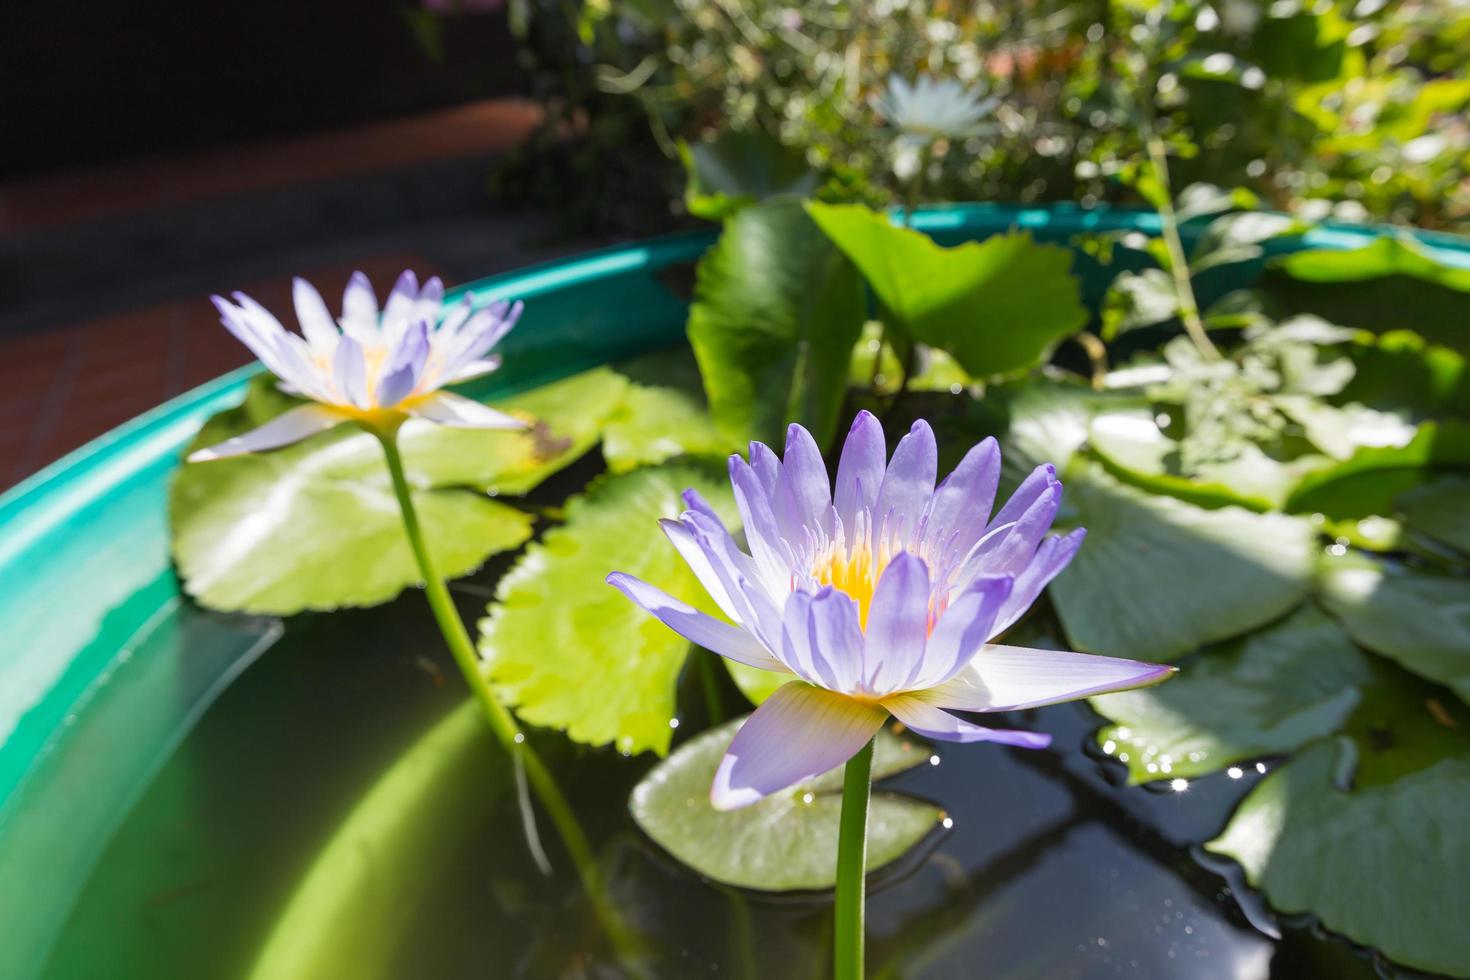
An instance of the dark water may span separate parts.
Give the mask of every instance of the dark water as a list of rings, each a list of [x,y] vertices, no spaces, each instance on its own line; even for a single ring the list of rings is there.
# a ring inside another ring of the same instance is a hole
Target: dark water
[[[1113,786],[1117,773],[1082,749],[1098,719],[1082,706],[1066,704],[1007,720],[1055,734],[1057,750],[1037,754],[990,746],[940,746],[940,764],[905,773],[888,785],[942,803],[955,825],[870,881],[869,968],[872,976],[916,978],[1368,978],[1374,964],[1342,942],[1287,924],[1271,939],[1272,920],[1191,855],[1190,842],[1210,838],[1254,778],[1210,777],[1165,794]],[[65,930],[46,972],[52,978],[248,978],[319,851],[394,761],[463,702],[462,685],[441,647],[421,596],[412,593],[381,609],[295,617],[280,642],[227,691],[146,792],[113,839]],[[297,934],[316,944],[344,929],[339,955],[300,977],[620,977],[617,965],[545,820],[541,821],[554,874],[545,877],[527,851],[505,757],[477,727],[455,758],[451,792],[401,836],[397,852],[364,851],[365,879],[355,881],[335,919],[296,915]],[[535,744],[555,770],[607,867],[618,904],[650,948],[649,972],[658,977],[807,978],[827,975],[831,907],[827,896],[744,893],[706,884],[642,836],[625,812],[627,793],[654,760],[582,749],[551,733],[537,733]],[[479,617],[502,562],[456,587],[466,618]],[[703,698],[693,677],[681,689],[682,733],[702,728]],[[744,710],[732,685],[724,693],[731,713]]]

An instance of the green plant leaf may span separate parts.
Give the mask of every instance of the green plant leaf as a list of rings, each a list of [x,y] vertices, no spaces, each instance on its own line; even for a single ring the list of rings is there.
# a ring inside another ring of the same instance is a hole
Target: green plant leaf
[[[824,446],[835,430],[853,347],[863,327],[866,303],[858,273],[807,216],[799,203],[787,200],[750,206],[729,219],[717,244],[700,261],[688,329],[717,428],[725,439],[736,444],[753,439],[781,443],[787,422],[802,422]]]
[[[1011,233],[950,248],[941,247],[924,234],[893,225],[886,216],[859,205],[828,205],[812,202],[806,207],[816,222],[861,271],[890,319],[911,339],[945,350],[972,376],[983,377],[1029,368],[1041,362],[1058,341],[1081,328],[1088,319],[1077,280],[1071,275],[1072,253],[1063,247],[1037,244],[1028,233]]]
[[[767,891],[782,891],[831,888],[835,880],[842,772],[840,768],[735,811],[717,812],[709,803],[710,786],[719,763],[744,717],[697,735],[648,773],[633,791],[629,807],[635,821],[656,843],[699,874],[728,885]],[[867,870],[877,870],[900,857],[937,827],[944,813],[931,803],[880,791],[871,800],[867,841]],[[877,737],[872,773],[875,781],[927,762],[931,751],[920,744],[901,739],[884,730]]]
[[[1399,495],[1398,506],[1409,526],[1470,556],[1470,477],[1444,477]]]
[[[1470,811],[1470,749],[1465,714],[1430,709],[1434,690],[1400,674],[1398,683],[1381,682],[1349,721],[1347,735],[1319,741],[1263,780],[1243,801],[1220,836],[1205,846],[1240,862],[1251,885],[1262,890],[1273,906],[1287,914],[1311,913],[1326,927],[1412,968],[1457,976],[1470,975],[1470,932],[1462,927],[1470,910],[1470,888],[1463,871],[1470,863],[1470,836],[1464,833],[1465,814]]]
[[[1098,744],[1128,766],[1129,783],[1203,775],[1235,763],[1290,752],[1315,739],[1338,732],[1361,699],[1361,688],[1374,677],[1369,657],[1357,648],[1334,620],[1309,603],[1281,622],[1232,644],[1228,649],[1206,652],[1166,685],[1092,698],[1091,705],[1113,723],[1097,733]]]
[[[821,184],[821,176],[808,165],[802,154],[786,147],[769,135],[758,131],[724,131],[712,140],[693,143],[680,143],[679,149],[686,173],[685,203],[693,216],[717,221],[725,219],[744,207],[781,195],[800,197],[813,193]]]
[[[1111,341],[1126,332],[1166,322],[1175,318],[1179,311],[1179,300],[1172,277],[1162,269],[1146,269],[1139,272],[1121,272],[1113,282],[1104,298],[1101,335],[1103,340]]]
[[[1378,336],[1364,334],[1346,350],[1356,367],[1355,375],[1341,393],[1340,398],[1378,408],[1407,410],[1422,418],[1444,416],[1470,417],[1470,374],[1463,356],[1448,348],[1430,343],[1411,331],[1392,331]]]
[[[638,467],[656,464],[683,455],[723,457],[733,449],[733,445],[720,436],[699,394],[677,387],[630,384],[616,410],[607,418],[603,431],[602,451],[610,470],[615,473],[627,472]]]
[[[1387,566],[1357,555],[1323,559],[1321,575],[1322,600],[1327,609],[1340,618],[1345,628],[1359,643],[1394,660],[1416,674],[1446,684],[1464,700],[1470,701],[1470,578],[1431,574]]]
[[[1089,430],[1089,445],[1114,476],[1157,493],[1165,493],[1205,507],[1236,504],[1260,511],[1280,508],[1306,473],[1332,464],[1326,457],[1308,456],[1284,463],[1268,456],[1252,443],[1243,443],[1238,456],[1231,460],[1204,464],[1196,474],[1185,474],[1179,470],[1179,443],[1162,432],[1150,411],[1139,409],[1102,412],[1093,419]]]
[[[170,499],[173,554],[186,590],[202,604],[215,609],[286,615],[305,610],[371,605],[386,601],[421,579],[406,538],[379,443],[354,425],[343,425],[304,442],[274,452],[183,466],[172,485]],[[441,429],[425,425],[404,437],[405,456],[416,507],[430,551],[442,573],[452,578],[471,572],[493,554],[520,546],[531,534],[532,517],[462,483],[495,481],[497,467],[507,459],[526,464],[535,459],[533,436],[476,432],[488,457],[476,472],[467,474],[459,456],[465,444],[461,438],[437,439]],[[269,378],[253,383],[244,405],[211,418],[191,446],[206,446],[246,431],[292,404],[276,392]]]
[[[1096,464],[1079,461],[1066,470],[1062,522],[1088,528],[1088,538],[1067,569],[1051,585],[1050,592],[1065,631],[1076,650],[1147,660],[1166,660],[1271,621],[1296,606],[1310,590],[1316,534],[1308,521],[1278,514],[1258,514],[1235,507],[1206,510],[1169,497],[1154,496],[1117,482]]]
[[[1438,467],[1470,465],[1470,423],[1453,419],[1420,422],[1413,438],[1404,446],[1370,446],[1359,448],[1348,459],[1305,475],[1287,502],[1287,509],[1297,513],[1319,512],[1333,518],[1353,518],[1394,513],[1394,499],[1409,489],[1433,478]]]
[[[609,571],[628,572],[711,614],[719,615],[697,579],[659,531],[658,519],[675,517],[686,508],[679,494],[693,486],[732,524],[738,523],[727,482],[716,471],[684,463],[601,478],[567,503],[565,524],[548,531],[499,582],[488,616],[482,620],[480,645],[489,677],[500,696],[528,722],[565,730],[572,739],[594,745],[612,743],[623,752],[668,752],[675,712],[675,687],[692,645],[605,583]]]

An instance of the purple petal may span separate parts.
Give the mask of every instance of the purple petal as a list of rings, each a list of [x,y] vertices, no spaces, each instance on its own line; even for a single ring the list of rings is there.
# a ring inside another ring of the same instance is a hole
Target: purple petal
[[[425,367],[430,350],[428,322],[421,320],[406,330],[384,368],[384,372],[378,384],[377,403],[385,407],[396,405],[414,391]]]
[[[867,685],[872,691],[889,692],[898,689],[923,665],[928,634],[930,582],[927,566],[923,560],[909,553],[899,553],[882,572],[873,594],[864,631],[866,639],[864,658]]]
[[[450,375],[442,378],[441,384],[456,384],[475,379],[491,373],[499,369],[502,363],[502,359],[498,354],[490,357],[471,361],[458,368]]]
[[[733,539],[724,526],[696,511],[689,511],[682,516],[681,523],[688,528],[718,577],[737,613],[733,618],[755,634],[762,644],[780,656],[781,611],[761,583],[759,570],[754,560],[736,547]]]
[[[837,472],[834,502],[838,517],[849,532],[856,527],[858,514],[863,511],[871,512],[875,506],[886,468],[886,446],[882,426],[872,414],[863,409],[855,418],[843,447]]]
[[[948,681],[914,696],[939,708],[972,711],[1004,711],[1048,705],[1155,683],[1176,672],[1171,666],[1073,652],[990,645],[976,654],[966,666]]]
[[[333,352],[340,333],[334,319],[316,288],[305,279],[296,276],[293,280],[293,305],[304,336],[312,348],[321,355],[328,355]]]
[[[761,669],[784,673],[787,669],[748,632],[717,620],[635,577],[618,571],[607,575],[606,581],[675,632],[692,642],[730,660]]]
[[[1019,747],[1037,749],[1047,748],[1051,741],[1051,735],[1015,730],[985,728],[961,719],[912,695],[897,695],[881,702],[900,722],[919,734],[939,740],[964,743],[975,742],[995,742]]]
[[[923,673],[909,680],[911,687],[928,687],[950,678],[995,635],[994,623],[1013,591],[1014,580],[1009,576],[980,576],[942,612],[929,638]]]
[[[1047,537],[1037,549],[1033,557],[1016,579],[1016,585],[996,619],[991,637],[999,635],[1021,618],[1039,596],[1046,585],[1064,569],[1077,552],[1086,536],[1086,530],[1079,528],[1067,534]]]
[[[410,322],[422,319],[433,323],[438,321],[443,307],[444,288],[442,280],[437,276],[433,276],[424,282],[420,290],[412,312],[410,316]]]
[[[1017,522],[1026,511],[1051,487],[1058,484],[1054,466],[1048,463],[1037,466],[1025,479],[990,522],[990,527],[997,527],[1004,524]]]
[[[662,518],[659,522],[661,528],[716,604],[727,617],[739,623],[743,621],[723,581],[691,529],[680,521]]]
[[[986,438],[970,450],[959,464],[940,485],[935,494],[925,521],[925,535],[931,541],[940,543],[948,550],[964,555],[985,532],[993,505],[1001,469],[1000,451],[994,438]]]
[[[323,406],[311,404],[291,409],[253,430],[210,447],[192,452],[187,459],[190,463],[203,462],[273,449],[295,443],[334,426],[345,420],[342,416]]]
[[[716,773],[711,790],[711,804],[720,811],[739,808],[845,763],[871,739],[884,722],[884,712],[851,699],[798,681],[785,684],[761,705],[739,729]]]
[[[746,538],[753,556],[762,569],[762,577],[772,581],[791,571],[791,560],[781,538],[769,498],[755,471],[737,455],[731,455],[729,462],[729,472],[735,500],[741,515]]]
[[[851,598],[829,587],[821,590],[813,596],[802,592],[791,593],[784,605],[781,658],[800,675],[814,683],[837,690],[855,691],[859,684],[864,641],[855,604]]]
[[[368,408],[370,404],[367,387],[365,354],[362,345],[352,336],[344,336],[339,340],[333,362],[333,377],[338,388],[347,401],[359,408]]]
[[[417,277],[412,270],[404,270],[397,279],[384,305],[381,316],[381,330],[385,344],[391,348],[398,343],[404,332],[410,325],[419,290]]]
[[[378,307],[376,297],[370,282],[364,273],[359,271],[353,273],[344,292],[343,313],[340,324],[345,332],[362,343],[376,343],[379,337],[378,324]]]
[[[767,497],[774,495],[781,470],[781,461],[770,447],[758,441],[752,441],[749,445],[749,463]]]
[[[772,501],[774,513],[781,531],[788,541],[803,541],[806,529],[820,528],[830,536],[832,530],[831,513],[831,489],[820,451],[809,432],[800,425],[792,424],[788,429],[785,453],[777,478]]]
[[[412,406],[406,410],[409,415],[454,428],[497,430],[524,429],[528,427],[525,422],[490,408],[480,403],[449,392],[439,391]]]
[[[933,496],[937,471],[937,447],[932,430],[924,420],[918,420],[900,441],[888,466],[878,493],[874,518],[876,528],[897,536],[899,542],[904,543],[920,517],[927,509]]]

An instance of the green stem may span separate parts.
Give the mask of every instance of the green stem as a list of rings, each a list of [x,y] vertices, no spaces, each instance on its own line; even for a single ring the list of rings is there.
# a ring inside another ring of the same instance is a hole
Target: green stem
[[[1219,360],[1222,356],[1206,333],[1192,286],[1188,261],[1179,233],[1177,215],[1173,207],[1173,196],[1164,144],[1157,135],[1147,130],[1146,143],[1151,164],[1162,190],[1162,202],[1159,207],[1162,234],[1169,257],[1170,273],[1173,278],[1180,307],[1180,317],[1187,333],[1196,347],[1207,360]]]
[[[549,769],[529,745],[510,711],[500,703],[480,666],[479,655],[428,550],[416,512],[397,443],[397,425],[369,429],[382,445],[409,543],[423,577],[426,597],[448,648],[498,741],[523,768],[531,788],[549,815],[573,863],[598,916],[618,952],[626,957],[636,955],[635,941],[610,904],[588,840]]]
[[[862,980],[864,973],[864,938],[865,876],[867,841],[867,822],[874,741],[870,741],[860,752],[847,762],[845,769],[838,844],[834,940],[834,980]]]

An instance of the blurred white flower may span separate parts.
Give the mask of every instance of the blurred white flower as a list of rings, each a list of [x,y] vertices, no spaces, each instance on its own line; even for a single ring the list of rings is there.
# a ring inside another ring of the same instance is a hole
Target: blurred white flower
[[[981,120],[991,113],[1000,100],[995,97],[986,98],[983,89],[968,87],[953,79],[941,79],[925,75],[912,84],[897,75],[889,77],[884,94],[873,103],[875,107],[888,123],[899,131],[901,140],[916,146],[922,146],[938,138],[960,139],[973,134]]]

